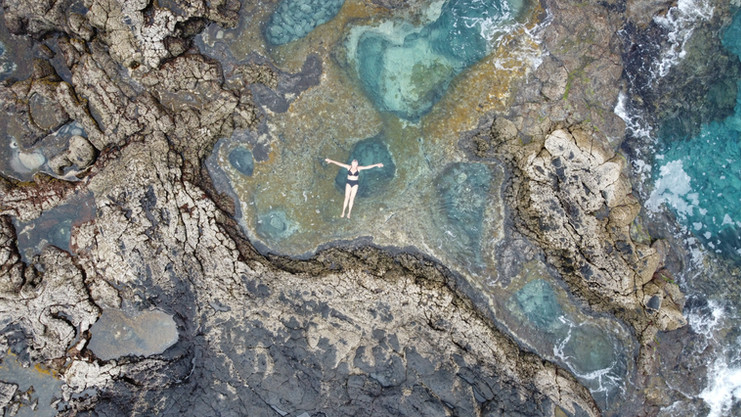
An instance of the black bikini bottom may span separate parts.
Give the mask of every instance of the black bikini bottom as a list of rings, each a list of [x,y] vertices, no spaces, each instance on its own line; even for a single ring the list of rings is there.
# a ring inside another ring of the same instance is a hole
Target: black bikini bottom
[[[348,179],[347,181],[347,185],[351,185],[349,186],[353,187],[359,184],[358,180],[352,180]]]

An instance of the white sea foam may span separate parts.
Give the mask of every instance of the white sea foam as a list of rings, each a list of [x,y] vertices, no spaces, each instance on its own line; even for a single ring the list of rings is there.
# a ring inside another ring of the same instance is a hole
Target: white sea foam
[[[667,75],[671,68],[679,62],[686,54],[685,47],[687,42],[691,37],[695,26],[698,21],[708,20],[712,17],[713,9],[708,0],[679,0],[676,6],[670,8],[666,15],[654,17],[654,22],[662,26],[668,30],[668,34],[669,48],[665,51],[652,70],[653,79],[661,78]]]
[[[716,330],[723,326],[726,318],[723,308],[719,303],[714,300],[708,300],[708,308],[711,314],[704,314],[692,313],[687,315],[688,323],[694,332],[703,335],[707,340],[715,340],[714,334]]]
[[[691,181],[691,177],[683,170],[683,164],[681,160],[675,160],[667,163],[660,167],[660,176],[656,181],[654,189],[646,202],[646,207],[651,211],[658,212],[662,204],[670,205],[677,213],[681,217],[685,217],[692,214],[699,204],[699,197],[698,193],[692,192]]]
[[[629,108],[628,97],[622,90],[619,93],[617,102],[613,111],[619,117],[625,122],[626,128],[634,137],[642,139],[647,139],[651,138],[651,127],[646,123],[638,112],[632,111]]]
[[[699,396],[710,406],[710,412],[707,417],[719,417],[727,415],[734,403],[741,401],[741,368],[728,366],[724,360],[719,359],[712,366],[709,376],[713,376],[711,382]]]
[[[622,91],[620,91],[613,112],[625,122],[626,128],[626,133],[637,139],[642,143],[641,147],[634,149],[635,153],[631,159],[631,166],[634,174],[637,180],[634,185],[639,191],[643,190],[644,184],[649,184],[652,170],[652,165],[643,158],[650,159],[654,152],[654,147],[655,139],[652,135],[652,131],[651,127],[644,119],[641,113],[631,108],[630,102],[627,95]]]
[[[568,330],[566,337],[558,343],[553,346],[553,355],[566,364],[570,371],[581,380],[589,382],[588,387],[593,396],[597,394],[603,394],[606,400],[610,393],[617,389],[621,392],[625,393],[624,381],[614,371],[617,362],[611,363],[608,367],[583,373],[574,362],[577,358],[572,357],[565,352],[567,346],[572,336],[572,331],[578,327],[577,324],[563,316],[558,319],[567,326]]]
[[[687,319],[693,331],[704,336],[708,343],[712,343],[720,353],[709,368],[708,377],[708,384],[698,396],[707,403],[710,409],[709,417],[718,417],[727,415],[734,403],[741,400],[741,367],[737,366],[741,358],[737,353],[727,352],[726,343],[715,336],[729,328],[737,326],[735,314],[728,313],[722,304],[714,300],[708,300],[708,309],[688,314]],[[729,364],[729,353],[731,358]]]

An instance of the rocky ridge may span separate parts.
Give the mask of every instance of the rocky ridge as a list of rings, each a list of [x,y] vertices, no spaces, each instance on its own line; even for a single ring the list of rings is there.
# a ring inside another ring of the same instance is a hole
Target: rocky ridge
[[[449,271],[416,255],[391,255],[374,248],[326,251],[307,262],[265,258],[255,251],[232,220],[229,199],[214,192],[200,163],[218,138],[237,128],[253,127],[261,115],[247,91],[226,82],[219,66],[191,48],[190,37],[211,20],[227,26],[236,24],[237,2],[214,2],[195,6],[173,0],[170,9],[143,2],[94,1],[85,2],[86,15],[43,2],[4,4],[6,25],[12,32],[41,39],[53,32],[70,78],[40,59],[28,80],[7,83],[0,90],[4,109],[22,123],[12,125],[23,146],[32,146],[60,125],[73,119],[83,126],[94,150],[73,184],[39,177],[29,185],[2,183],[1,310],[29,335],[20,343],[0,338],[5,353],[10,347],[28,353],[27,363],[43,362],[54,368],[64,381],[65,414],[164,414],[232,412],[261,415],[315,413],[330,415],[499,415],[517,411],[529,415],[600,415],[588,392],[569,373],[522,350],[457,293]],[[549,55],[519,92],[508,114],[500,115],[466,146],[480,156],[508,160],[514,177],[508,196],[521,232],[540,245],[574,291],[597,309],[617,315],[634,327],[645,344],[658,330],[670,330],[683,325],[681,293],[657,273],[663,260],[655,247],[633,242],[628,231],[641,206],[631,194],[623,158],[613,152],[624,126],[612,111],[620,83],[620,46],[613,34],[625,23],[621,10],[602,5],[585,5],[577,16],[565,16],[577,8],[569,3],[546,1],[546,8],[554,14],[544,40]],[[123,305],[162,309],[175,315],[182,341],[162,355],[100,362],[84,346],[99,310]],[[30,266],[20,262],[10,217],[29,220],[81,190],[94,191],[98,217],[72,230],[72,246],[83,249],[76,258],[49,248]],[[12,404],[20,394],[3,385],[0,405]],[[61,118],[40,123],[34,112],[59,114]],[[69,160],[73,151],[67,147],[60,155]],[[32,97],[44,97],[35,111]],[[264,79],[275,78],[266,65]],[[37,324],[23,317],[41,317]]]
[[[675,330],[687,324],[682,312],[685,300],[678,286],[664,266],[669,245],[663,240],[635,241],[632,233],[642,208],[633,191],[626,159],[617,151],[625,133],[625,123],[613,112],[623,82],[622,67],[623,41],[619,38],[622,28],[648,25],[635,11],[644,9],[667,10],[666,2],[628,2],[627,8],[620,2],[607,2],[575,8],[562,3],[546,2],[553,15],[544,37],[544,44],[549,53],[528,81],[522,85],[507,112],[497,115],[478,130],[465,135],[460,145],[470,153],[479,157],[505,160],[512,171],[512,180],[505,195],[514,212],[518,231],[536,242],[544,250],[549,262],[557,268],[573,292],[587,301],[593,309],[612,313],[632,326],[642,346],[638,362],[641,378],[654,377],[657,332]],[[669,406],[671,393],[656,394],[649,400]]]

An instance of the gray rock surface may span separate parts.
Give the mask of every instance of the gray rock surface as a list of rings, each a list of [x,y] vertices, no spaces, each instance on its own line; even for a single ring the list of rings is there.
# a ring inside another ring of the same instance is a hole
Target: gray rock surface
[[[50,334],[19,318],[23,327],[37,333],[29,340],[46,345],[29,347],[42,359],[66,359],[64,396],[69,410],[94,409],[96,413],[212,414],[219,410],[256,414],[320,412],[336,415],[479,415],[527,409],[527,415],[553,415],[556,406],[573,413],[600,414],[586,390],[567,374],[520,348],[473,312],[471,305],[448,288],[440,271],[411,257],[405,258],[406,267],[379,251],[371,259],[375,268],[386,265],[383,275],[363,273],[362,251],[344,261],[344,271],[313,275],[281,272],[259,257],[244,253],[224,229],[229,222],[198,187],[182,178],[180,158],[160,135],[145,141],[132,141],[106,169],[90,176],[88,186],[96,195],[97,219],[74,230],[73,245],[87,248],[72,265],[67,255],[50,249],[42,255],[41,291],[34,301],[19,299],[12,305],[21,316],[38,316],[29,310],[51,303],[58,297],[75,301],[76,310],[64,310],[69,321]],[[97,305],[115,306],[120,298],[144,308],[153,305],[175,314],[183,338],[161,356],[102,363],[85,353],[69,356],[72,334],[83,334],[97,315]],[[96,401],[81,399],[75,394],[94,388]],[[348,256],[340,252],[322,255],[325,262]],[[80,293],[84,278],[89,292]],[[70,323],[78,328],[63,332]]]
[[[27,80],[0,85],[0,104],[10,116],[3,127],[19,137],[22,146],[32,146],[63,122],[74,119],[86,130],[87,140],[76,139],[56,157],[60,169],[70,162],[85,170],[75,185],[38,176],[32,184],[0,183],[0,325],[22,336],[0,338],[0,352],[16,349],[26,363],[42,363],[56,371],[64,384],[60,396],[67,415],[424,415],[601,415],[589,392],[566,371],[523,350],[462,295],[445,267],[409,253],[392,254],[370,247],[325,250],[306,262],[261,255],[242,236],[230,197],[215,192],[201,163],[218,138],[258,124],[263,111],[252,103],[252,91],[267,94],[279,84],[270,65],[238,64],[226,78],[220,65],[191,49],[190,39],[207,21],[236,26],[239,2],[132,1],[89,0],[86,14],[64,8],[63,2],[9,2],[4,8],[6,25],[15,34],[39,37],[52,30],[61,34],[56,42],[70,76],[63,78],[41,61]],[[630,324],[644,343],[659,331],[683,326],[681,292],[661,274],[662,253],[647,242],[634,242],[628,230],[640,208],[632,193],[622,157],[614,151],[623,136],[623,123],[613,112],[621,79],[621,43],[616,35],[627,16],[610,2],[587,3],[544,1],[553,18],[544,30],[545,60],[513,95],[513,105],[463,147],[481,159],[495,157],[508,162],[511,178],[507,198],[519,231],[542,249],[575,294],[599,311],[616,315]],[[104,310],[126,306],[161,309],[175,318],[179,341],[160,354],[103,360],[87,348],[90,327]],[[71,230],[71,246],[81,249],[75,257],[51,246],[29,265],[21,263],[10,218],[29,222],[81,190],[95,194],[96,218]],[[671,387],[647,379],[637,389],[652,404],[664,404]],[[322,63],[307,60],[306,77],[291,78],[296,96],[318,79]],[[630,1],[627,19],[664,6],[664,1]],[[671,362],[653,363],[646,350],[640,353],[644,371],[671,368]],[[0,383],[0,405],[14,408],[11,384]],[[289,103],[277,95],[274,111]],[[396,1],[378,1],[385,7],[402,7]]]

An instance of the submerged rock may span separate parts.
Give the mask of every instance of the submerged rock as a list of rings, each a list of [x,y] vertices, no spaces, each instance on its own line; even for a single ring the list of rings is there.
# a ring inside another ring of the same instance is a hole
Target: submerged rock
[[[547,281],[541,280],[533,280],[524,286],[515,296],[520,308],[532,323],[546,331],[552,331],[556,328],[561,326],[558,321],[561,315],[563,314],[552,287]]]
[[[490,52],[493,41],[501,34],[511,30],[506,26],[512,22],[520,11],[524,3],[499,0],[487,2],[464,0],[449,0],[443,5],[438,18],[426,26],[414,27],[406,23],[392,25],[390,21],[379,27],[363,27],[354,29],[356,33],[349,39],[348,51],[353,55],[349,57],[368,96],[381,111],[391,112],[404,119],[417,121],[439,101],[455,76]]]
[[[330,20],[337,14],[344,3],[344,0],[282,0],[271,16],[265,28],[266,39],[273,45],[282,45],[304,37],[316,27]]]
[[[275,209],[258,216],[257,225],[257,233],[268,240],[277,241],[285,239],[291,236],[296,231],[296,226],[288,217],[285,211],[280,209]]]
[[[437,203],[440,207],[444,217],[440,228],[453,236],[448,242],[448,249],[463,263],[481,264],[481,243],[484,217],[484,213],[489,197],[493,177],[489,168],[485,164],[467,163],[455,163],[449,165],[437,179],[435,183],[437,194]]]

